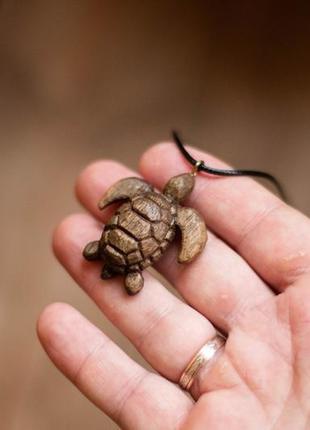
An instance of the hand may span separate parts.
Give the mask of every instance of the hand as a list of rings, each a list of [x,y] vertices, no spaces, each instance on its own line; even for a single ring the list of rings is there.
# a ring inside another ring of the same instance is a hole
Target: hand
[[[177,243],[171,246],[156,267],[174,286],[183,298],[184,302],[174,296],[150,273],[145,272],[145,287],[137,296],[129,297],[124,291],[122,278],[103,281],[99,278],[100,264],[83,261],[82,250],[86,243],[99,237],[102,230],[100,222],[107,220],[112,212],[99,213],[97,202],[106,189],[120,178],[137,174],[120,164],[110,161],[99,161],[89,166],[78,179],[76,190],[81,202],[98,221],[86,214],[73,215],[62,222],[55,233],[54,250],[59,260],[110,320],[123,332],[158,373],[149,372],[129,358],[117,345],[73,308],[65,304],[52,304],[44,310],[38,322],[38,333],[43,346],[54,363],[87,397],[124,429],[141,430],[165,429],[256,430],[297,430],[310,428],[310,274],[310,220],[284,203],[250,178],[220,178],[198,174],[194,191],[186,204],[197,209],[204,217],[211,232],[204,252],[190,265],[177,264]],[[188,171],[190,167],[172,144],[160,144],[147,151],[141,159],[140,174],[160,189],[171,176]],[[192,399],[179,388],[177,383],[184,369],[194,355],[215,333],[215,326],[228,336],[225,348],[210,368],[202,369],[192,391]],[[223,163],[207,154],[191,150],[196,159],[204,159],[210,166],[225,167]]]

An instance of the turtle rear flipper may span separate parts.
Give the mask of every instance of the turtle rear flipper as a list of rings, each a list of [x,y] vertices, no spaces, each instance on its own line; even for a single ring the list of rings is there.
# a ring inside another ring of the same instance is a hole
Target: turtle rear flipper
[[[181,230],[182,238],[181,250],[178,256],[178,263],[185,263],[189,262],[197,255],[202,251],[206,243],[207,239],[207,231],[206,226],[204,221],[198,213],[198,212],[191,208],[187,208],[179,206],[177,212],[176,223]]]
[[[86,260],[91,261],[102,259],[100,257],[99,245],[99,241],[92,241],[86,245],[83,251],[83,255]]]
[[[130,273],[129,272],[126,276],[125,281],[125,288],[128,294],[130,295],[134,295],[138,293],[143,287],[144,283],[144,279],[140,271],[135,271]]]

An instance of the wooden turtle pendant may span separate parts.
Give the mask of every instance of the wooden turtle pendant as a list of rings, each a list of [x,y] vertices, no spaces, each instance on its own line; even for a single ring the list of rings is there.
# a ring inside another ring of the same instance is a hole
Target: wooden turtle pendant
[[[88,260],[103,260],[104,265],[101,276],[103,280],[118,274],[125,275],[125,287],[128,294],[133,295],[139,292],[142,288],[144,283],[142,270],[151,265],[160,258],[174,238],[177,226],[181,230],[182,240],[181,248],[178,258],[178,262],[183,263],[189,262],[203,250],[207,240],[207,232],[205,224],[201,217],[194,209],[181,206],[180,203],[194,188],[195,173],[177,175],[169,180],[162,193],[154,191],[153,186],[141,179],[133,177],[120,180],[110,188],[99,202],[98,206],[102,210],[112,203],[124,201],[105,226],[101,238],[86,245],[83,252],[84,257]]]

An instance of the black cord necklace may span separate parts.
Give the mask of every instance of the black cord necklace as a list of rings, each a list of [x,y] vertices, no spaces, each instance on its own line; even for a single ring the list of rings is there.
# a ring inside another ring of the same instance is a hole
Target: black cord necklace
[[[265,172],[256,170],[240,169],[220,169],[207,166],[204,161],[200,161],[193,158],[190,153],[186,150],[184,145],[178,133],[173,130],[172,133],[173,139],[175,143],[183,155],[186,159],[191,165],[196,166],[197,171],[202,171],[213,175],[222,176],[247,176],[260,177],[268,180],[274,184],[283,200],[287,202],[287,197],[283,187],[280,183],[272,174]]]

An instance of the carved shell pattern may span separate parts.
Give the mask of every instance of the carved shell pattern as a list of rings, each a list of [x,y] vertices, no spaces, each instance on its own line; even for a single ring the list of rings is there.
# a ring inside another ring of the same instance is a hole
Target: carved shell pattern
[[[162,194],[153,192],[149,192],[142,195],[135,196],[131,201],[122,204],[106,225],[100,241],[100,245],[101,253],[115,272],[122,273],[129,271],[133,271],[142,270],[158,260],[174,238],[175,234],[176,206],[167,197]]]

